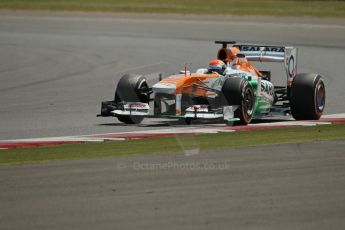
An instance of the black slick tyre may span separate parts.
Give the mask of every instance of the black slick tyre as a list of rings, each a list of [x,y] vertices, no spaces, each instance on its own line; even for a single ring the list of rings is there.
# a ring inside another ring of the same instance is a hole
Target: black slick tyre
[[[247,80],[243,78],[237,77],[229,77],[225,82],[222,88],[222,92],[226,100],[228,105],[238,105],[239,107],[235,110],[234,115],[235,118],[239,118],[240,120],[235,122],[234,125],[246,125],[251,122],[253,116],[254,110],[254,103],[255,101],[253,89]]]
[[[127,74],[122,77],[118,83],[115,94],[115,99],[114,99],[116,103],[127,102],[136,102],[149,103],[150,98],[149,97],[149,89],[148,84],[145,77],[138,75]],[[137,124],[141,123],[144,118],[141,116],[118,115],[117,115],[118,120],[124,123],[129,124]]]
[[[290,96],[290,103],[291,113],[295,120],[318,120],[321,116],[324,110],[326,97],[325,86],[324,82],[321,76],[317,74],[303,73],[297,75],[294,80],[291,87]]]

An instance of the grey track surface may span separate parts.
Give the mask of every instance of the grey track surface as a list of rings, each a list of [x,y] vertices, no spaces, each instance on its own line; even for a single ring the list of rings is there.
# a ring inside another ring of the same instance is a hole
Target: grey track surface
[[[182,153],[63,162],[37,165],[5,166],[0,167],[0,229],[7,229],[343,229],[345,225],[345,168],[344,141],[332,141],[241,149],[229,149],[205,152],[188,157]],[[114,85],[123,73],[143,73],[154,79],[157,72],[172,73],[182,67],[185,62],[192,63],[193,68],[204,65],[214,56],[217,48],[211,41],[223,39],[265,44],[290,44],[300,48],[299,72],[317,72],[325,76],[328,91],[327,98],[327,113],[344,112],[345,104],[344,100],[345,21],[341,20],[217,17],[139,15],[53,14],[0,12],[0,139],[82,134],[150,129],[165,127],[164,123],[146,122],[141,126],[124,126],[111,119],[98,119],[94,116],[99,110],[101,100],[113,98]],[[285,78],[279,76],[275,81],[283,82]],[[281,69],[272,67],[275,72]]]
[[[170,229],[275,229],[336,229],[343,230],[345,225],[345,141],[331,141],[240,149],[228,149],[215,152],[204,152],[188,157],[182,153],[147,156],[75,161],[39,165],[5,166],[0,168],[0,217],[1,229]]]
[[[136,73],[149,74],[152,81],[158,78],[153,73],[162,72],[170,74],[182,69],[185,63],[191,63],[194,70],[198,67],[207,65],[208,61],[214,57],[218,47],[212,41],[221,39],[263,44],[294,45],[299,48],[299,72],[316,72],[325,76],[327,87],[327,103],[326,114],[345,112],[344,88],[345,82],[344,62],[345,58],[345,20],[337,19],[284,19],[277,18],[169,16],[153,15],[71,14],[63,13],[59,14],[11,12],[0,12],[0,139],[22,138],[114,132],[162,128],[169,124],[146,121],[140,127],[122,125],[112,118],[96,118],[102,100],[113,99],[114,85],[124,73]],[[275,76],[275,82],[283,83],[285,78],[283,74]],[[274,73],[284,69],[272,66]]]

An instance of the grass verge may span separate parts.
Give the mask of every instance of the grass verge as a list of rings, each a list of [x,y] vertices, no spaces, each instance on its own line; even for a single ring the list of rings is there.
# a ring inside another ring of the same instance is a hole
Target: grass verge
[[[168,1],[156,0],[58,0],[0,0],[0,9],[21,10],[40,10],[63,11],[84,11],[107,12],[120,12],[143,13],[169,13],[188,14],[245,15],[297,16],[330,17],[345,17],[345,2],[338,0],[265,0],[192,0],[187,1],[183,0],[172,0]]]
[[[25,148],[21,149],[5,150],[0,151],[0,165],[31,163],[43,162],[61,160],[70,160],[116,156],[123,156],[169,152],[174,152],[195,149],[201,150],[223,148],[233,148],[268,145],[305,142],[327,140],[345,140],[345,124],[337,124],[333,125],[324,125],[309,127],[299,127],[276,129],[249,131],[239,131],[232,133],[206,134],[195,136],[185,136],[162,138],[155,138],[138,140],[118,141],[99,143],[89,143],[73,145],[65,145],[54,147]]]

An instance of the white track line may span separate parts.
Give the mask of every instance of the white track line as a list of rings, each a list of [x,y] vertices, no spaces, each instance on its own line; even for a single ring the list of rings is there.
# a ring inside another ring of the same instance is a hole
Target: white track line
[[[128,138],[137,135],[146,135],[149,137],[153,135],[178,134],[201,134],[225,132],[233,132],[237,129],[232,130],[231,126],[227,126],[224,124],[208,124],[204,127],[200,126],[179,126],[166,129],[154,130],[148,130],[127,132],[113,133],[102,133],[86,135],[74,136],[51,137],[41,138],[11,139],[13,140],[0,140],[0,144],[23,143],[23,144],[27,143],[36,142],[42,143],[47,142],[92,142],[115,141],[119,141],[127,139],[125,136],[128,134]],[[310,126],[331,124],[333,122],[313,121],[297,121],[293,120],[291,121],[286,121],[267,123],[250,124],[249,126],[256,127],[263,127],[286,126]],[[332,119],[345,119],[345,112],[340,114],[335,114],[325,115],[321,118]],[[123,136],[125,137],[115,137],[117,136]]]

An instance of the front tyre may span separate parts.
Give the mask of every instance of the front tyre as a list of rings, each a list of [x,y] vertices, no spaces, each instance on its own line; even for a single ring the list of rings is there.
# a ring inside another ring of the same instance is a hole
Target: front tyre
[[[118,120],[123,123],[128,124],[140,124],[143,120],[144,118],[139,116],[135,116],[123,115],[117,115]]]
[[[231,77],[226,80],[222,88],[223,94],[229,106],[230,105],[239,105],[238,109],[234,113],[235,118],[239,118],[240,120],[235,122],[234,125],[246,125],[250,123],[252,119],[254,111],[254,103],[255,101],[253,89],[247,80],[243,78],[235,77]]]
[[[148,84],[145,77],[139,75],[125,74],[120,80],[117,86],[115,94],[115,103],[126,102],[136,102],[149,103],[150,98],[149,95],[149,89]],[[118,120],[124,123],[129,124],[137,124],[141,123],[144,118],[141,116],[118,115],[117,115]]]
[[[324,110],[326,97],[325,86],[321,76],[317,74],[303,73],[296,76],[292,84],[290,94],[290,101],[291,113],[295,120],[318,120],[321,116]]]

